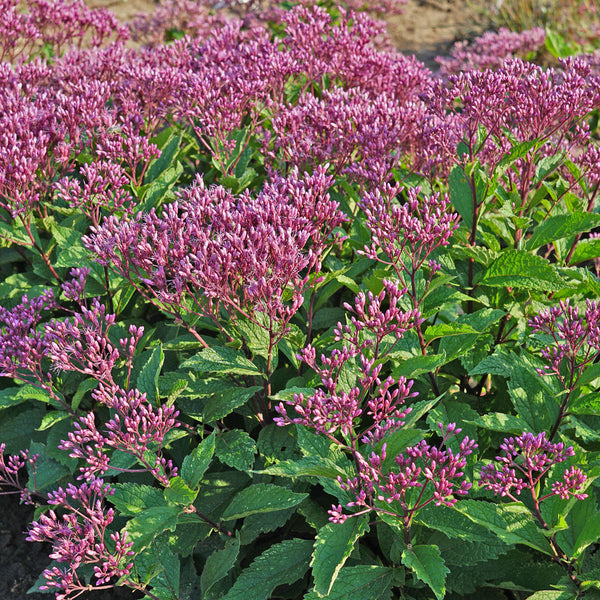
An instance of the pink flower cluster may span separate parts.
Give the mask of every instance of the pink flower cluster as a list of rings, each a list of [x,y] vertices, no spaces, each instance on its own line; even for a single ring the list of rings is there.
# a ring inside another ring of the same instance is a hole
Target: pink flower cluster
[[[448,448],[442,449],[448,439],[460,433],[461,429],[452,423],[445,427],[440,422],[438,426],[442,434],[442,440],[439,447],[422,440],[418,445],[406,448],[405,453],[396,456],[395,460],[398,470],[390,470],[384,466],[387,456],[385,443],[379,453],[374,452],[360,465],[358,477],[345,481],[338,477],[341,488],[356,497],[345,506],[363,509],[352,515],[343,514],[341,505],[334,506],[328,511],[332,522],[343,522],[349,517],[375,510],[398,516],[406,529],[410,528],[410,523],[416,512],[429,504],[452,506],[457,502],[456,496],[465,496],[473,485],[464,479],[465,474],[466,458],[478,447],[475,442],[467,437],[462,440],[457,453]],[[417,494],[413,495],[414,490],[418,490]]]
[[[237,197],[223,187],[206,188],[201,179],[180,194],[180,200],[164,207],[161,217],[153,210],[148,214],[140,213],[129,221],[108,217],[83,242],[98,256],[97,260],[127,278],[147,297],[188,324],[189,315],[208,316],[218,324],[223,310],[233,318],[242,315],[264,326],[255,314],[264,312],[270,322],[266,328],[278,339],[285,333],[287,324],[303,302],[303,293],[309,283],[309,273],[319,270],[321,254],[337,239],[331,234],[346,218],[327,194],[332,181],[322,168],[313,175],[299,176],[296,171],[265,186],[255,198],[246,192]]]
[[[502,27],[496,32],[489,31],[471,42],[461,41],[455,44],[447,57],[436,57],[436,61],[441,67],[438,73],[439,77],[444,78],[462,71],[493,69],[501,67],[507,58],[518,58],[527,59],[538,52],[544,47],[546,34],[542,27],[516,32]]]
[[[140,393],[137,389],[126,391],[116,385],[108,386],[101,385],[91,393],[93,399],[114,411],[114,415],[105,425],[105,434],[97,430],[94,412],[90,412],[73,425],[75,430],[68,434],[68,439],[61,442],[58,448],[67,451],[72,458],[85,458],[85,464],[80,468],[81,474],[78,479],[93,479],[97,474],[102,475],[110,468],[110,455],[106,453],[105,447],[131,454],[143,465],[143,470],[148,471],[160,482],[167,485],[170,478],[176,475],[177,469],[170,460],[162,459],[161,450],[165,434],[178,425],[176,418],[179,414],[174,406],[163,406],[156,408],[150,404],[145,394]],[[148,453],[150,449],[155,456],[154,463],[148,462]]]
[[[128,560],[135,553],[131,550],[132,542],[127,542],[125,533],[111,532],[109,528],[114,519],[114,509],[104,507],[104,500],[115,492],[100,479],[93,478],[77,487],[69,484],[66,489],[60,488],[48,495],[48,503],[65,510],[61,517],[53,510],[41,515],[38,521],[33,522],[29,531],[28,541],[49,542],[53,545],[50,557],[61,563],[68,563],[67,568],[55,567],[43,571],[47,583],[39,589],[55,589],[57,600],[65,600],[69,597],[75,597],[89,588],[80,578],[77,569],[83,565],[93,565],[96,582],[95,589],[100,589],[112,580],[128,575],[134,564]],[[109,588],[112,584],[103,587]]]
[[[586,300],[586,307],[584,313],[580,314],[579,308],[571,305],[569,299],[559,301],[559,304],[543,311],[529,320],[529,325],[534,332],[550,335],[555,343],[542,349],[542,355],[549,365],[545,368],[537,370],[540,375],[554,374],[562,380],[566,377],[561,367],[566,364],[571,385],[573,384],[586,367],[593,362],[600,355],[600,304],[595,301]]]
[[[115,15],[105,8],[88,8],[82,0],[28,0],[24,2],[17,0],[0,0],[0,62],[18,59],[25,61],[33,52],[42,50],[46,46],[50,48],[53,55],[58,56],[65,50],[75,45],[80,49],[84,43],[94,46],[99,46],[107,42],[111,37],[118,40],[128,39],[128,29],[120,24]]]
[[[492,490],[496,495],[507,496],[516,502],[515,495],[519,495],[523,489],[529,489],[536,504],[554,495],[567,499],[572,496],[578,499],[585,499],[587,494],[580,492],[587,478],[581,469],[573,466],[565,470],[562,479],[553,482],[548,493],[540,497],[538,492],[541,481],[548,473],[553,466],[565,461],[574,455],[573,447],[565,447],[562,442],[553,443],[546,439],[546,432],[536,435],[526,432],[515,438],[506,438],[500,448],[503,454],[496,457],[496,461],[501,464],[499,469],[494,463],[490,463],[481,470],[480,486]]]
[[[5,456],[5,452],[6,444],[0,443],[0,489],[7,487],[14,488],[13,490],[0,492],[0,494],[5,494],[20,493],[20,502],[27,504],[34,504],[32,498],[32,494],[35,490],[35,484],[36,464],[39,454],[30,454],[29,450],[22,450],[17,454]],[[33,479],[31,489],[23,484],[20,480],[19,471],[29,465],[33,472]]]

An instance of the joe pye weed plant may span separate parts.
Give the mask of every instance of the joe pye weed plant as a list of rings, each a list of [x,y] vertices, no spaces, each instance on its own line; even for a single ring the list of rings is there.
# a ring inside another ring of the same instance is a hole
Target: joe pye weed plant
[[[66,600],[90,590],[126,586],[151,599],[343,600],[493,598],[569,600],[600,595],[598,490],[600,309],[597,116],[600,82],[594,55],[571,56],[552,69],[525,61],[527,50],[541,42],[541,34],[485,36],[468,50],[460,46],[437,75],[392,48],[383,25],[354,5],[217,5],[163,3],[155,14],[125,29],[110,13],[69,0],[2,3],[0,75],[0,487],[36,508],[26,539],[51,544],[49,563],[33,588]],[[485,51],[503,46],[508,59],[490,64]],[[135,50],[123,43],[129,35],[142,44]]]

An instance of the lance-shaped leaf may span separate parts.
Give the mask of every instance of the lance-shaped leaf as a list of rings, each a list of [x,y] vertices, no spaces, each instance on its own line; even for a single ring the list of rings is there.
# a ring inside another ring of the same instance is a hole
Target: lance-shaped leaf
[[[272,546],[255,559],[240,575],[232,587],[222,600],[267,600],[278,585],[291,584],[303,577],[309,567],[309,560],[312,549],[312,544],[311,540],[291,539]]]
[[[262,375],[257,366],[246,358],[242,352],[223,346],[217,346],[215,347],[207,348],[182,363],[180,368],[184,368],[192,369],[198,372],[211,373],[218,373],[244,375]]]
[[[242,518],[255,513],[264,513],[281,510],[295,506],[307,497],[308,493],[297,493],[283,487],[272,484],[261,484],[252,485],[238,493],[223,513],[222,520],[230,520]]]
[[[406,549],[402,554],[402,563],[413,571],[418,578],[429,586],[439,600],[443,598],[445,594],[445,583],[446,575],[450,572],[445,564],[438,547],[431,545],[415,545]]]
[[[330,592],[335,581],[340,571],[353,550],[356,542],[369,528],[368,517],[349,518],[342,523],[329,523],[319,530],[315,543],[311,564],[314,581],[314,589],[320,596],[327,596]]]
[[[502,252],[487,270],[482,278],[480,283],[491,286],[523,288],[540,291],[556,291],[561,289],[564,283],[550,263],[541,257],[529,253],[525,251],[508,249]]]
[[[520,503],[510,503],[499,505],[487,501],[467,500],[461,500],[455,504],[454,508],[473,521],[482,525],[492,531],[507,544],[523,544],[540,551],[548,555],[552,555],[552,551],[546,538],[538,527],[534,518],[526,507]]]

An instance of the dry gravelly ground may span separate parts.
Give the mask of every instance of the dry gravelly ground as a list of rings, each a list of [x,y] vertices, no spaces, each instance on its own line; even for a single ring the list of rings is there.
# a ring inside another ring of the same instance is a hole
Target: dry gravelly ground
[[[434,56],[446,54],[453,42],[464,37],[469,37],[481,31],[479,15],[463,0],[411,0],[401,15],[393,15],[387,19],[393,41],[402,52],[415,55],[430,67],[435,65]],[[49,547],[42,544],[26,542],[23,532],[31,521],[33,512],[31,508],[18,505],[17,496],[0,496],[0,598],[8,600],[51,600],[53,594],[25,594],[48,562]],[[131,20],[136,14],[153,10],[154,3],[150,0],[88,0],[89,6],[106,6],[116,13],[122,21]],[[79,600],[132,600],[141,596],[128,589],[120,589],[92,592],[81,595]]]

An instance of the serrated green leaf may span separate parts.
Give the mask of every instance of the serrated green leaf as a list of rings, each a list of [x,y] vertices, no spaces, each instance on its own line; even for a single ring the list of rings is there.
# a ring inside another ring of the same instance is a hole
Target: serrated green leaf
[[[89,378],[82,381],[79,385],[76,392],[73,396],[71,404],[71,407],[73,410],[77,410],[85,394],[97,388],[99,381],[93,378]]]
[[[600,257],[600,239],[597,238],[593,239],[587,239],[579,241],[573,253],[569,262],[569,265],[575,265],[595,258]]]
[[[90,251],[81,244],[81,242],[77,242],[70,246],[61,250],[57,259],[54,263],[54,267],[79,267],[88,263],[90,258]]]
[[[513,367],[517,361],[517,356],[514,352],[506,351],[503,347],[495,348],[495,350],[493,354],[485,358],[469,371],[470,376],[487,374],[498,375],[507,378],[509,377]]]
[[[293,583],[304,576],[309,566],[309,560],[312,549],[312,544],[311,540],[291,539],[272,546],[255,559],[239,576],[232,587],[222,600],[248,600],[250,589],[252,594],[252,600],[268,600],[275,588],[280,585]]]
[[[319,530],[315,542],[311,563],[314,581],[314,590],[321,596],[327,596],[330,592],[333,585],[340,571],[353,550],[357,540],[369,530],[369,522],[367,516],[348,519],[342,523],[330,523]]]
[[[551,430],[558,416],[559,406],[556,400],[556,391],[548,387],[548,383],[525,367],[517,366],[512,370],[508,387],[511,400],[519,416],[527,425],[528,430],[536,432],[540,431]]]
[[[243,526],[239,531],[240,541],[242,545],[247,545],[252,543],[260,534],[273,531],[285,525],[296,511],[296,507],[267,513],[255,513],[244,518]]]
[[[428,327],[424,334],[424,339],[428,342],[434,339],[444,337],[468,334],[478,334],[479,332],[469,325],[462,323],[453,322],[455,323],[442,323]]]
[[[385,600],[390,597],[394,573],[393,568],[374,565],[360,565],[342,568],[330,592],[327,596],[327,600]],[[320,600],[321,598],[316,591],[312,591],[304,596],[304,600]]]
[[[181,476],[184,482],[192,489],[197,488],[213,457],[215,449],[215,435],[214,432],[203,440],[189,455],[184,458],[181,471]]]
[[[470,422],[476,425],[492,431],[504,432],[508,433],[519,434],[523,432],[526,427],[526,423],[514,415],[510,415],[502,413],[488,413]]]
[[[167,503],[161,490],[147,485],[143,485],[132,483],[118,483],[113,486],[115,491],[113,495],[109,497],[110,502],[118,509],[120,513],[126,516],[132,516],[140,513],[147,508],[154,507],[166,506]]]
[[[152,581],[152,593],[163,600],[180,600],[179,587],[180,589],[180,562],[179,558],[169,547],[167,543],[164,539],[156,539],[153,545],[153,548],[160,567],[160,571]]]
[[[550,263],[546,259],[521,250],[508,249],[503,251],[490,267],[486,271],[480,282],[489,286],[522,288],[540,291],[558,291],[564,286],[564,282]]]
[[[40,425],[37,429],[37,431],[44,431],[50,428],[55,424],[70,417],[69,413],[65,411],[51,411],[45,414]]]
[[[578,528],[579,533],[574,545],[572,555],[574,558],[578,558],[588,546],[597,542],[600,538],[600,513],[596,513],[588,517],[584,525]]]
[[[207,348],[185,361],[180,366],[181,369],[191,369],[197,372],[233,374],[242,375],[253,375],[258,376],[262,375],[257,366],[246,358],[242,352],[223,346],[214,346],[216,347]]]
[[[127,523],[126,528],[128,534],[127,539],[133,543],[132,549],[137,552],[143,548],[149,546],[156,537],[165,531],[174,531],[177,524],[177,518],[182,510],[180,506],[156,506],[146,509],[139,513]]]
[[[470,185],[462,168],[457,166],[452,169],[448,180],[451,203],[460,215],[466,226],[470,229],[473,224],[473,205],[472,190]]]
[[[169,479],[169,487],[165,489],[164,494],[166,500],[170,503],[188,506],[192,504],[196,498],[198,492],[191,489],[186,484],[182,477],[177,476]]]
[[[600,215],[592,213],[582,212],[574,212],[565,214],[552,216],[536,227],[526,245],[527,250],[534,250],[553,241],[588,231],[597,226],[600,222]]]
[[[536,592],[530,596],[528,596],[526,600],[576,600],[576,595],[572,593],[567,592],[558,590],[541,590]]]
[[[222,516],[222,520],[230,520],[242,518],[249,515],[257,513],[263,513],[285,509],[295,506],[309,495],[306,493],[298,493],[277,485],[259,483],[246,488],[237,494],[226,509]]]
[[[240,541],[237,537],[226,541],[225,547],[212,553],[207,559],[200,579],[202,596],[205,597],[214,585],[226,576],[236,562],[240,547]]]
[[[3,418],[0,423],[0,441],[5,444],[7,453],[15,453],[29,446],[30,441],[35,431],[40,424],[45,414],[45,409],[41,407],[23,411]],[[2,413],[3,416],[7,413]]]
[[[254,457],[257,451],[255,442],[246,431],[236,430],[233,430],[224,432],[216,438],[215,453],[218,459],[225,464],[241,471],[247,471],[252,468],[254,461]]]
[[[435,371],[439,367],[447,362],[445,351],[444,353],[432,355],[411,357],[397,364],[393,368],[391,376],[396,379],[402,376],[409,378],[415,378],[422,374]]]
[[[413,545],[405,550],[402,554],[402,563],[413,571],[419,579],[429,586],[439,600],[442,600],[445,594],[445,582],[446,576],[450,571],[445,564],[438,547],[430,545]]]
[[[57,482],[72,473],[69,468],[48,456],[45,450],[45,445],[38,443],[31,443],[29,449],[31,454],[40,454],[35,464],[35,490],[39,493],[48,491],[55,488]],[[32,465],[28,464],[28,469],[30,477],[30,482],[34,482]]]
[[[158,398],[159,394],[158,389],[158,384],[160,373],[164,360],[164,355],[161,344],[154,348],[138,375],[136,382],[136,387],[141,393],[145,393],[150,402],[155,402]]]
[[[258,392],[263,389],[261,386],[253,386],[245,388],[241,387],[229,388],[211,395],[206,401],[204,409],[202,413],[204,421],[208,423],[220,420],[247,402]]]
[[[339,476],[347,476],[343,469],[330,459],[311,456],[307,456],[295,461],[281,461],[274,465],[268,467],[260,472],[266,474],[293,478],[298,477],[322,477],[335,479]]]
[[[519,503],[514,503],[498,505],[490,502],[473,500],[459,500],[453,508],[473,521],[482,525],[494,533],[507,544],[524,544],[545,554],[552,555],[550,545],[538,527],[535,520],[527,508]]]
[[[437,506],[431,504],[418,511],[415,517],[415,522],[428,528],[442,533],[450,538],[462,540],[467,542],[487,544],[498,539],[496,535],[485,527],[471,520],[461,513],[449,507],[443,505]]]

